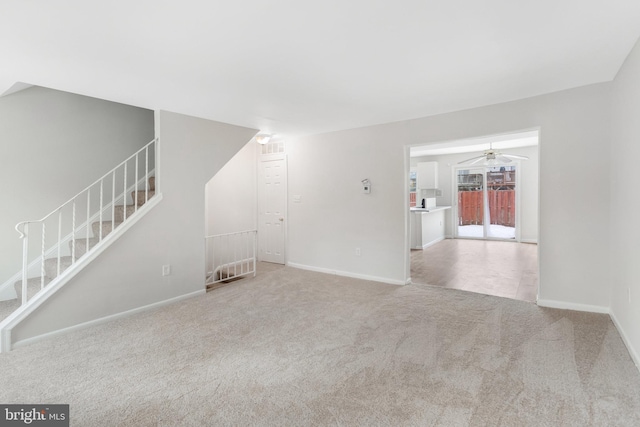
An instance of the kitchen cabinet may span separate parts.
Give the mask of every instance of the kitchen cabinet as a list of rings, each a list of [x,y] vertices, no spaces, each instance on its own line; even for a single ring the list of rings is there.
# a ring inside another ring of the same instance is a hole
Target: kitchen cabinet
[[[412,249],[424,249],[444,239],[445,237],[445,211],[451,208],[450,206],[439,206],[426,210],[428,209],[411,208],[411,240],[410,244]]]
[[[438,189],[438,163],[434,161],[429,162],[419,162],[417,165],[417,188],[422,189]]]

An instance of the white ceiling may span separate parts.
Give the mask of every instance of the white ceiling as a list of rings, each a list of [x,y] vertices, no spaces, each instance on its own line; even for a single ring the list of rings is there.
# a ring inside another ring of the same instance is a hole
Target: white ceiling
[[[538,145],[539,141],[539,134],[538,130],[532,130],[509,134],[488,136],[430,144],[421,146],[412,146],[410,149],[410,157],[432,156],[439,155],[480,152],[491,148],[501,150]]]
[[[431,1],[427,0],[325,0],[321,1],[277,0],[216,1],[212,0],[115,0],[100,2],[81,0],[0,0],[0,94],[18,81],[154,109],[163,109],[255,128],[285,136],[318,133],[425,116],[512,100],[613,79],[640,34],[640,0],[540,0],[536,1],[478,0]]]

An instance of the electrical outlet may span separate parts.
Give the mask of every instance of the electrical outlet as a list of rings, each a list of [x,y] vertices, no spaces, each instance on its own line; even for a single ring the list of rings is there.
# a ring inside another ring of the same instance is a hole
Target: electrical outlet
[[[355,255],[357,256],[361,256],[361,249],[360,247],[356,247],[355,250]]]
[[[162,275],[164,276],[166,276],[170,275],[171,271],[171,266],[169,265],[163,265],[162,268]]]

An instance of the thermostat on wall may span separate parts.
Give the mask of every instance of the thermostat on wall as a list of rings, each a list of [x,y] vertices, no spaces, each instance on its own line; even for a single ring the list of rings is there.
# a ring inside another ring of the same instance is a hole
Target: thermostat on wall
[[[371,192],[371,187],[370,182],[368,179],[364,179],[363,181],[362,179],[363,189],[363,193],[368,194]]]

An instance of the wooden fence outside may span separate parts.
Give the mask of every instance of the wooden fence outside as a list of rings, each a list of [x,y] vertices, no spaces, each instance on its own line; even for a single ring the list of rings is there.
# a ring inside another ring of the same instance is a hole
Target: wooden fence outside
[[[491,223],[504,226],[515,227],[515,190],[488,190],[488,198]],[[462,191],[458,193],[458,225],[482,225],[484,208],[482,191]]]

